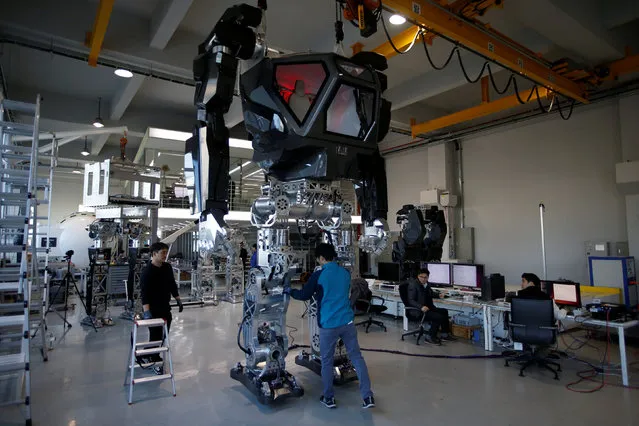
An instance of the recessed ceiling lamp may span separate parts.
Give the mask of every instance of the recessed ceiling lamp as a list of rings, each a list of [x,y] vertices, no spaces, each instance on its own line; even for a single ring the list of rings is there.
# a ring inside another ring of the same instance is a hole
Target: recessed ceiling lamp
[[[117,68],[114,72],[114,74],[120,77],[125,78],[132,78],[133,74],[130,70],[125,69],[121,68]]]
[[[86,156],[90,155],[90,153],[88,149],[87,141],[87,137],[85,135],[85,141],[84,148],[81,152],[81,155]]]
[[[406,18],[401,15],[395,14],[394,14],[389,18],[389,22],[394,25],[401,25],[405,23],[406,22]]]
[[[101,128],[105,126],[101,117],[101,98],[99,98],[98,109],[98,115],[96,119],[94,120],[93,125],[93,126],[97,128]]]

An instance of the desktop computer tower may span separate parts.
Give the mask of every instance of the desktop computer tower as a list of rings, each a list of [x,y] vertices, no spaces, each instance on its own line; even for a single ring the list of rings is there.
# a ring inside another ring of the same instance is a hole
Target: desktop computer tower
[[[482,283],[481,292],[481,299],[485,301],[489,301],[505,297],[505,279],[503,275],[499,274],[492,274],[489,276],[484,278]]]

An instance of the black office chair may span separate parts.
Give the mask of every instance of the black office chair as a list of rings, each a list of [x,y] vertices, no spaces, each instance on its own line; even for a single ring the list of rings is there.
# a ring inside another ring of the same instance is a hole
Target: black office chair
[[[557,358],[543,352],[556,343],[557,328],[553,310],[553,300],[522,299],[514,297],[511,302],[511,317],[509,327],[513,341],[522,343],[524,347],[524,353],[518,356],[505,358],[505,366],[509,366],[509,362],[521,363],[520,376],[524,376],[523,372],[529,367],[535,364],[552,372],[556,381],[560,379],[558,373],[562,371],[559,363],[549,360]]]
[[[365,333],[368,333],[370,326],[374,324],[380,327],[386,332],[387,328],[383,322],[373,318],[374,315],[379,315],[387,310],[387,306],[385,306],[385,300],[383,297],[372,295],[370,299],[357,299],[355,305],[355,316],[359,316],[368,315],[368,319],[356,323],[355,326],[366,325]],[[376,299],[381,301],[380,305],[372,302]]]
[[[401,339],[404,342],[404,337],[408,336],[417,335],[416,344],[419,345],[419,340],[426,334],[426,330],[424,327],[425,313],[418,309],[409,306],[408,299],[408,282],[403,282],[399,284],[399,291],[401,300],[404,305],[405,315],[408,318],[409,322],[417,323],[419,324],[418,328],[402,334]]]

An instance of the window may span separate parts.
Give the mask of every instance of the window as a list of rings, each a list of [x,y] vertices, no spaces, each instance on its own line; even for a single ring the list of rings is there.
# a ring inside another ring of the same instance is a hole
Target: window
[[[94,174],[93,172],[89,172],[88,174],[87,183],[87,196],[91,196],[92,195],[93,185],[93,178]]]
[[[99,193],[100,195],[104,194],[105,180],[105,170],[101,169],[100,171],[99,178]]]
[[[316,99],[322,88],[327,76],[324,66],[320,63],[308,63],[304,64],[286,64],[276,65],[275,70],[276,85],[283,102],[288,105],[290,111],[300,125],[303,124]]]
[[[330,105],[327,112],[327,119],[326,128],[328,132],[357,138],[363,140],[373,124],[374,118],[373,116],[374,112],[375,94],[371,91],[344,84],[339,87],[339,88]]]

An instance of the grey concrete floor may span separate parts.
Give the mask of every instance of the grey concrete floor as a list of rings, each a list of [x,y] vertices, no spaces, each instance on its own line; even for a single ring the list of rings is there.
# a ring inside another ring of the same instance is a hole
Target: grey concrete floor
[[[573,360],[562,360],[563,371],[560,382],[553,380],[551,375],[534,368],[522,379],[515,368],[505,368],[501,359],[476,359],[464,360],[421,358],[369,352],[364,353],[370,371],[378,407],[363,411],[356,382],[336,389],[337,410],[328,410],[318,402],[321,389],[319,376],[293,363],[298,350],[289,352],[288,367],[305,389],[305,395],[298,399],[292,398],[274,406],[260,406],[250,392],[229,377],[229,369],[244,357],[236,345],[237,325],[241,317],[241,305],[222,304],[216,307],[188,307],[180,315],[175,309],[171,338],[178,397],[172,397],[170,381],[141,384],[135,387],[133,406],[127,405],[127,388],[122,385],[126,371],[131,323],[118,319],[113,327],[103,328],[97,333],[79,324],[80,308],[69,317],[73,326],[62,339],[59,319],[52,313],[49,318],[58,339],[47,364],[33,351],[33,394],[32,401],[34,424],[50,426],[117,425],[278,425],[361,424],[380,425],[413,424],[451,425],[639,425],[639,391],[609,386],[594,394],[579,394],[566,390],[565,385],[576,379],[576,373],[585,366]],[[387,318],[388,333],[371,329],[369,335],[360,330],[360,346],[367,348],[383,348],[421,354],[451,355],[484,354],[483,349],[470,343],[452,342],[440,347],[415,346],[412,340],[400,342],[401,322]],[[294,334],[296,343],[308,343],[306,319],[299,319],[304,307],[300,302],[292,302],[288,314],[289,324],[299,329]],[[16,407],[0,408],[0,425],[23,425],[21,414]],[[596,350],[586,348],[578,353],[594,361],[597,357]],[[611,347],[611,362],[617,362],[618,346]],[[631,360],[637,361],[637,348],[630,347]],[[632,372],[637,383],[639,377],[635,363]],[[618,377],[608,376],[607,381],[619,383]],[[120,311],[117,307],[113,312],[115,319]]]

